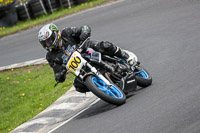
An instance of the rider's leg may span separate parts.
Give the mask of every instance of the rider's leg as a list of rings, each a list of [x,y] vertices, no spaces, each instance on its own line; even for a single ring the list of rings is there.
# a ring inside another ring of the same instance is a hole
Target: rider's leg
[[[76,77],[74,80],[73,84],[76,90],[77,91],[81,93],[84,93],[89,92],[89,91],[85,85]]]
[[[102,41],[101,42],[93,40],[91,40],[87,42],[87,47],[93,48],[95,50],[104,54],[112,56],[116,56],[120,58],[124,59],[131,64],[134,64],[132,63],[137,62],[137,56],[133,53],[127,50],[122,49],[119,47],[107,41],[106,42]]]

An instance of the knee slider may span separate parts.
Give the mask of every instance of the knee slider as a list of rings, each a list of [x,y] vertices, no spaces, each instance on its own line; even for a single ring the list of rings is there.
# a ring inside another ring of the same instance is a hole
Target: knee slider
[[[86,86],[82,83],[81,84],[81,80],[80,82],[77,78],[75,78],[73,84],[76,90],[77,91],[81,93],[84,93],[89,92],[89,91]]]

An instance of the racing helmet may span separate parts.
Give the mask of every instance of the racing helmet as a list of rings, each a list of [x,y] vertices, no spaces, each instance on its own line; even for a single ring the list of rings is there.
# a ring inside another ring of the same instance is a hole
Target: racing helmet
[[[51,23],[52,24],[48,24],[44,26],[39,30],[38,37],[39,41],[43,48],[49,51],[51,51],[55,49],[58,49],[59,48],[59,44],[61,40],[60,33],[60,32],[55,24]]]

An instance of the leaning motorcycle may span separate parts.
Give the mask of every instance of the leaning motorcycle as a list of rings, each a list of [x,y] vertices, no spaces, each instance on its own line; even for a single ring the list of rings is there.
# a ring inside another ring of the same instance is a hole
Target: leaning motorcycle
[[[88,89],[98,97],[103,100],[109,103],[116,105],[123,105],[126,101],[126,95],[130,92],[136,90],[137,86],[144,87],[150,86],[152,82],[152,78],[147,71],[147,70],[142,67],[137,60],[133,65],[129,65],[126,61],[117,57],[111,57],[107,55],[104,55],[99,52],[94,51],[93,49],[89,48],[84,49],[82,48],[86,42],[90,38],[87,38],[78,48],[69,45],[65,52],[65,53],[62,57],[63,61],[66,65],[67,70],[71,71]]]

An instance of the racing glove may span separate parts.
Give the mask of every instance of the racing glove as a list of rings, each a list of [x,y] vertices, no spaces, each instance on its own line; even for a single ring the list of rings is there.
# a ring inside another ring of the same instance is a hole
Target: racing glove
[[[81,33],[80,38],[81,41],[83,41],[87,39],[89,36],[90,38],[90,32],[84,31],[86,32]]]
[[[55,73],[55,78],[56,82],[61,83],[63,83],[65,81],[66,77],[66,70],[64,70],[61,72]]]
[[[91,28],[90,27],[85,25],[84,27],[83,25],[81,29],[80,40],[83,41],[89,37],[90,37],[91,33]]]

